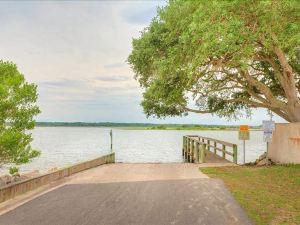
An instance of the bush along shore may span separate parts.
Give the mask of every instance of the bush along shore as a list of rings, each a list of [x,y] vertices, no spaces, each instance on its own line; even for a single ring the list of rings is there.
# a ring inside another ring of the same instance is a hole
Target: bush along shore
[[[45,173],[42,173],[38,170],[35,170],[33,171],[21,173],[17,172],[13,174],[7,175],[9,174],[1,175],[0,178],[0,187],[1,187],[14,183],[21,181],[22,181],[36,177],[41,175]],[[60,168],[55,167],[50,169],[46,172],[46,173],[50,173],[58,170]]]
[[[36,170],[22,174],[17,173],[13,175],[4,175],[0,176],[0,187],[8,185],[12,183],[13,183],[25,180],[41,175],[39,171],[37,170]]]

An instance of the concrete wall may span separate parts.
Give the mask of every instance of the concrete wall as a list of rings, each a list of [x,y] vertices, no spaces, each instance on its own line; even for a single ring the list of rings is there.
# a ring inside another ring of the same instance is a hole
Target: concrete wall
[[[295,163],[299,164],[300,162],[300,123],[277,123],[279,124],[275,124],[275,130],[273,134],[272,142],[270,143],[269,144],[269,153],[268,155],[271,160],[275,162],[282,163]]]
[[[16,196],[37,188],[41,186],[49,183],[63,178],[82,171],[88,169],[104,164],[111,163],[115,163],[115,155],[113,152],[112,154],[106,155],[99,158],[81,163],[62,169],[33,178],[26,180],[10,184],[1,188],[0,189],[0,203],[12,198]]]

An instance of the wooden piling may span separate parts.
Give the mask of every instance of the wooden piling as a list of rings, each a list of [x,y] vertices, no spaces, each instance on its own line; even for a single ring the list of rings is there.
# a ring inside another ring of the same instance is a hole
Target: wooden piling
[[[185,136],[183,136],[183,143],[182,152],[182,156],[184,156],[184,152],[185,142]]]
[[[190,146],[190,140],[188,137],[187,141],[187,145],[185,153],[185,160],[188,161],[188,153]]]
[[[205,144],[201,144],[200,147],[200,158],[199,162],[202,163],[206,162],[205,161]]]
[[[226,148],[226,147],[223,143],[222,148],[222,156],[225,160]]]
[[[214,154],[217,154],[217,143],[218,142],[214,141]]]
[[[210,151],[210,140],[207,140],[207,150]]]
[[[191,143],[191,147],[190,158],[190,162],[193,163],[193,159],[194,149],[194,140],[192,140]]]
[[[194,155],[195,163],[199,163],[199,142],[196,142],[195,145],[195,154]]]
[[[187,152],[188,156],[187,158],[189,159],[187,159],[189,163],[191,162],[190,159],[191,159],[190,155],[191,149],[192,141],[193,140],[189,139],[189,143],[188,154]]]
[[[237,146],[235,143],[233,146],[233,162],[237,164]]]

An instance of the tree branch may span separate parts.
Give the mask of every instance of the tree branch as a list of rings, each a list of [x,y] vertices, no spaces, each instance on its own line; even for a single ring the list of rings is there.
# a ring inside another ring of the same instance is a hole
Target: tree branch
[[[284,77],[287,81],[288,83],[287,85],[289,89],[287,92],[288,95],[287,98],[292,101],[292,104],[298,103],[299,101],[298,97],[297,96],[297,91],[295,81],[295,75],[292,68],[289,63],[284,53],[280,48],[276,47],[275,46],[272,50],[276,55],[277,56],[283,71]]]
[[[266,100],[267,98],[274,107],[275,105],[275,108],[280,108],[285,107],[285,104],[279,100],[275,97],[270,89],[264,84],[251,76],[248,71],[243,70],[239,70],[240,73],[251,85],[252,86],[256,87],[264,96],[265,94]]]
[[[212,111],[208,110],[201,110],[193,109],[186,107],[183,108],[187,111],[188,111],[196,113],[204,114],[208,113],[212,113]]]

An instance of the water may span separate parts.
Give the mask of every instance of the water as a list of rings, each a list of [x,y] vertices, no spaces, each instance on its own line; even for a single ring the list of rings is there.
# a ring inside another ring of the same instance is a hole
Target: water
[[[64,127],[37,127],[33,132],[33,136],[34,140],[32,146],[42,152],[41,156],[33,160],[31,163],[21,166],[21,172],[37,170],[41,172],[45,172],[53,168],[62,168],[80,162],[98,157],[110,153],[110,145],[109,128]],[[242,141],[238,141],[238,135],[237,131],[189,131],[167,130],[131,130],[113,129],[113,148],[116,153],[116,162],[130,162],[134,163],[151,162],[182,162],[182,136],[192,134],[215,138],[221,140],[238,144],[238,162],[243,162],[242,147]],[[246,142],[246,162],[255,160],[258,156],[264,152],[266,148],[266,144],[262,141],[263,135],[261,131],[253,131],[249,134],[251,140]]]

